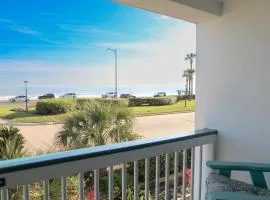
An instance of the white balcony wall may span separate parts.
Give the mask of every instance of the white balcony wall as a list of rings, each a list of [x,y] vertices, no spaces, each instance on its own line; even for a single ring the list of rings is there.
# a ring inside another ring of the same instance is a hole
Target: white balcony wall
[[[270,25],[269,21],[270,17],[270,0],[225,0],[223,16],[217,19],[206,22],[199,23],[197,26],[197,53],[196,96],[197,100],[196,113],[196,128],[210,127],[219,130],[219,137],[217,145],[217,159],[222,160],[238,161],[261,162],[270,163],[270,158],[269,154],[270,146],[270,51]]]

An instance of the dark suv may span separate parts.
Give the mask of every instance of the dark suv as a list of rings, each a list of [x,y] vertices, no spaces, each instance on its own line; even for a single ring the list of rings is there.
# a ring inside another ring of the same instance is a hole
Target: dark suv
[[[159,92],[155,94],[154,97],[165,97],[166,96],[166,92]]]
[[[122,94],[121,93],[120,98],[136,98],[134,95],[130,94]]]
[[[56,98],[55,97],[55,95],[51,93],[47,93],[49,94],[45,94],[43,95],[38,97],[39,100],[46,99]]]

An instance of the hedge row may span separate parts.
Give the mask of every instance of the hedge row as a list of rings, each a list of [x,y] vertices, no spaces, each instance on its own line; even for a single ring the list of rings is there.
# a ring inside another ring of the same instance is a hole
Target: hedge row
[[[187,99],[195,99],[195,95],[189,95],[191,96],[187,95],[175,95],[176,99],[177,97],[177,102],[180,101]]]
[[[90,103],[94,101],[96,101],[107,104],[122,105],[126,105],[127,107],[129,103],[129,99],[118,99],[110,98],[106,99],[102,98],[79,98],[77,99],[76,100],[76,107],[77,109],[83,107],[85,104]]]
[[[133,107],[136,106],[155,106],[170,105],[175,104],[177,101],[177,97],[175,96],[169,96],[165,97],[159,97],[141,98],[135,98],[129,99],[129,106]]]
[[[65,113],[72,110],[72,109],[75,104],[75,100],[73,99],[49,99],[47,100],[42,100],[38,102],[37,103],[36,108],[36,112],[41,115],[54,114],[58,114]]]
[[[37,103],[36,108],[37,113],[41,115],[66,113],[74,108],[78,109],[84,106],[85,104],[90,103],[93,101],[98,101],[104,103],[119,105],[124,105],[132,107],[139,106],[154,106],[171,105],[186,98],[184,95],[180,96],[176,96],[158,97],[141,98],[119,99],[112,99],[92,98],[88,98],[66,99],[50,99],[42,100]],[[191,97],[193,100],[195,97],[193,94]]]

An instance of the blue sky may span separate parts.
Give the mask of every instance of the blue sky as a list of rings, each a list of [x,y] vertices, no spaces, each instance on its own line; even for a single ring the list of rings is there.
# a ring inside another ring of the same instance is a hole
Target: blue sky
[[[78,1],[68,0],[52,0],[40,1],[30,0],[20,1],[11,0],[1,2],[0,16],[0,95],[11,95],[20,92],[22,80],[29,80],[34,93],[43,92],[60,92],[60,88],[64,90],[72,89],[87,92],[93,89],[108,90],[113,83],[113,55],[105,51],[107,47],[117,48],[119,53],[119,86],[131,90],[138,88],[180,88],[182,83],[180,70],[187,67],[183,60],[184,54],[190,51],[195,51],[195,26],[189,23],[153,13],[117,4],[107,0],[82,0]],[[179,80],[174,76],[175,72],[171,72],[160,82],[158,78],[164,76],[164,70],[168,64],[179,73]]]

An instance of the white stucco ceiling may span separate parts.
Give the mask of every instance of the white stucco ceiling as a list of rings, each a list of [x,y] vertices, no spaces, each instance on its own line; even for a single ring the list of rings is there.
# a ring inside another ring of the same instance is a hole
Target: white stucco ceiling
[[[147,10],[161,14],[197,23],[217,17],[222,15],[222,3],[218,0],[113,0],[113,1],[127,5]]]

